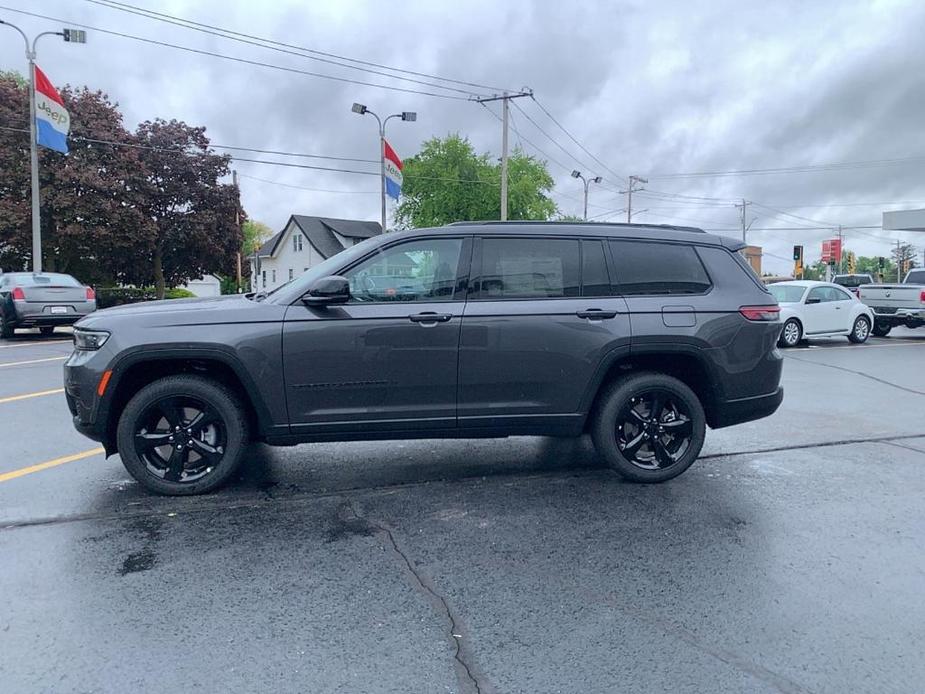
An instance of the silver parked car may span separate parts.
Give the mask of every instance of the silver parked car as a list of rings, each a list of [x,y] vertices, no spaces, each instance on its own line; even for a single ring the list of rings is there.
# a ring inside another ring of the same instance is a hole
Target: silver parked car
[[[43,335],[50,335],[56,326],[70,325],[96,310],[96,300],[95,291],[69,275],[56,273],[35,273],[16,272],[0,274],[0,337],[6,338],[11,337],[16,329],[38,327]]]

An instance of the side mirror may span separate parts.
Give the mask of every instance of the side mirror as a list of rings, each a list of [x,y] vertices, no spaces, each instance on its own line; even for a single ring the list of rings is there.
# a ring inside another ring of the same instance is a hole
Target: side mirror
[[[349,281],[343,276],[326,276],[315,281],[306,294],[302,298],[303,303],[312,306],[321,306],[347,303],[350,297]]]
[[[821,299],[817,297],[811,297],[806,299],[805,303],[808,304],[817,304],[821,303]]]

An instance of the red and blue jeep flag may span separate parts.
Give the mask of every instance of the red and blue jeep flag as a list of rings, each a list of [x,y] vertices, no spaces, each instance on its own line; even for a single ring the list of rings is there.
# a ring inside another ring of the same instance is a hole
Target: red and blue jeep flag
[[[403,180],[402,167],[402,162],[398,156],[386,140],[384,142],[385,178],[387,195],[391,197],[397,201],[401,193],[401,189]]]
[[[57,151],[66,154],[68,153],[67,137],[69,131],[70,119],[59,94],[43,72],[35,65],[36,140],[37,144]]]

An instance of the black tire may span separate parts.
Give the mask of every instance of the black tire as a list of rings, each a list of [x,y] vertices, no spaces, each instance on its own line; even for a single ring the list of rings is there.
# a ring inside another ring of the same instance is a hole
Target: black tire
[[[15,333],[14,327],[3,320],[2,316],[0,316],[0,339],[9,339],[13,337]]]
[[[149,491],[165,495],[192,495],[206,493],[220,487],[233,475],[241,464],[248,441],[246,413],[236,395],[223,385],[204,377],[179,375],[160,379],[142,388],[129,402],[120,416],[117,433],[117,446],[124,465],[130,474]]]
[[[884,323],[880,321],[875,321],[874,325],[871,332],[878,337],[883,337],[887,336],[890,332],[892,328],[891,324]]]
[[[871,330],[870,320],[865,316],[862,315],[857,318],[853,324],[851,333],[848,336],[849,341],[855,344],[862,344],[868,340]]]
[[[803,329],[801,324],[796,318],[790,318],[783,325],[778,342],[778,346],[785,348],[789,348],[796,347],[802,339],[803,335]]]
[[[652,483],[664,482],[681,474],[696,460],[704,443],[706,422],[703,408],[695,393],[681,381],[668,375],[650,372],[639,372],[609,384],[600,396],[592,416],[591,433],[596,450],[604,461],[626,479],[637,482]],[[656,397],[661,397],[661,408],[654,412],[657,405]],[[670,433],[677,428],[678,434]]]
[[[53,334],[55,329],[54,326],[45,326],[39,328],[42,336],[50,336]]]

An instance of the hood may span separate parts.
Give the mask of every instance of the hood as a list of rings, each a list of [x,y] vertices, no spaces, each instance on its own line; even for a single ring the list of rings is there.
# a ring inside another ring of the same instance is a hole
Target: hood
[[[165,327],[173,325],[203,325],[223,323],[243,323],[277,319],[286,309],[267,302],[254,302],[242,295],[226,295],[220,297],[179,299],[143,302],[99,310],[78,321],[75,327],[89,329],[106,329],[110,326],[126,323],[138,324],[147,327]]]

